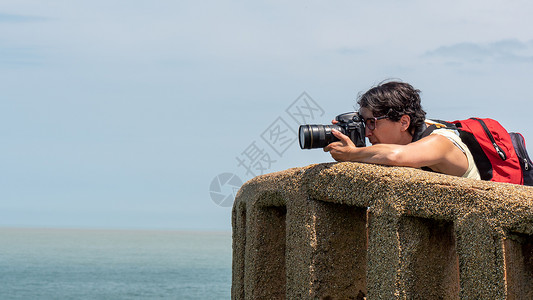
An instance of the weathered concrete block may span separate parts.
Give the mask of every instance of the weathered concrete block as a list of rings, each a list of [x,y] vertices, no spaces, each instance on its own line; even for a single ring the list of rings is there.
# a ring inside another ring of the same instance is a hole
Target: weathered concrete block
[[[452,222],[447,221],[413,217],[400,217],[398,235],[400,247],[400,275],[399,284],[402,298],[413,299],[457,299],[459,295],[459,262],[456,248],[454,227]]]
[[[233,272],[232,299],[398,299],[533,299],[533,188],[465,179],[407,168],[389,167],[355,163],[331,163],[291,169],[254,178],[240,189],[233,207]]]
[[[533,299],[533,236],[513,233],[509,233],[504,241],[505,257],[505,269],[508,295],[509,299]]]
[[[461,284],[461,296],[466,299],[501,299],[505,298],[505,283],[503,253],[503,246],[502,242],[503,236],[503,232],[498,232],[498,228],[491,227],[478,213],[471,213],[456,221],[456,226],[458,234],[458,249],[460,266]]]

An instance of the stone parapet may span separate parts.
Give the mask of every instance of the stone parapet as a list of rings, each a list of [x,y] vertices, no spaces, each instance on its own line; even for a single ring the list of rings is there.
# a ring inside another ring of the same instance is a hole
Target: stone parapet
[[[515,185],[474,180],[432,173],[410,168],[391,167],[354,163],[328,163],[308,166],[259,176],[247,182],[238,192],[232,211],[233,235],[233,258],[232,299],[529,299],[533,299],[533,188]]]

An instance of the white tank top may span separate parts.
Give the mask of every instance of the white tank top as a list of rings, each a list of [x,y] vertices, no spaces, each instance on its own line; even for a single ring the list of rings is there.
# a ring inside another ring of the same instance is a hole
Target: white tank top
[[[443,128],[437,129],[432,132],[431,135],[435,134],[443,136],[448,139],[464,153],[467,158],[468,164],[468,168],[462,177],[476,179],[480,180],[480,174],[478,169],[475,163],[472,155],[470,151],[466,145],[462,141],[457,130]],[[426,125],[437,124],[430,120],[426,120]]]

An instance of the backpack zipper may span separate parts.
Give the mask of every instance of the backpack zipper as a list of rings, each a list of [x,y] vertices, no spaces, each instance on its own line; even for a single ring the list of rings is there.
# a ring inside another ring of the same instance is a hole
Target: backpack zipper
[[[527,171],[529,171],[529,164],[526,153],[524,153],[523,149],[519,147],[517,147],[517,150],[521,153],[519,153],[521,157],[523,157],[524,170]],[[516,133],[515,137],[516,136],[519,144],[520,142],[524,147],[525,149],[525,141],[523,137],[520,133]]]
[[[493,136],[483,120],[476,118],[470,118],[477,121],[478,121],[484,130],[486,134],[490,140],[494,148],[502,160],[506,160],[507,158],[506,154],[505,153],[502,148],[497,145],[495,141]]]

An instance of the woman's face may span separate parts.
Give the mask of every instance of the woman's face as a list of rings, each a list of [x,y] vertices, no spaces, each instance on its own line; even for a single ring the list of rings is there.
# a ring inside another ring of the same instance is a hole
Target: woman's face
[[[384,117],[382,116],[375,116],[368,108],[362,107],[359,112],[361,116],[362,116],[366,123],[365,130],[365,135],[369,140],[372,145],[383,143],[384,144],[401,144],[402,132],[402,127],[400,121],[393,121],[387,118],[374,120],[374,118]],[[371,129],[372,126],[375,121],[375,128]]]

